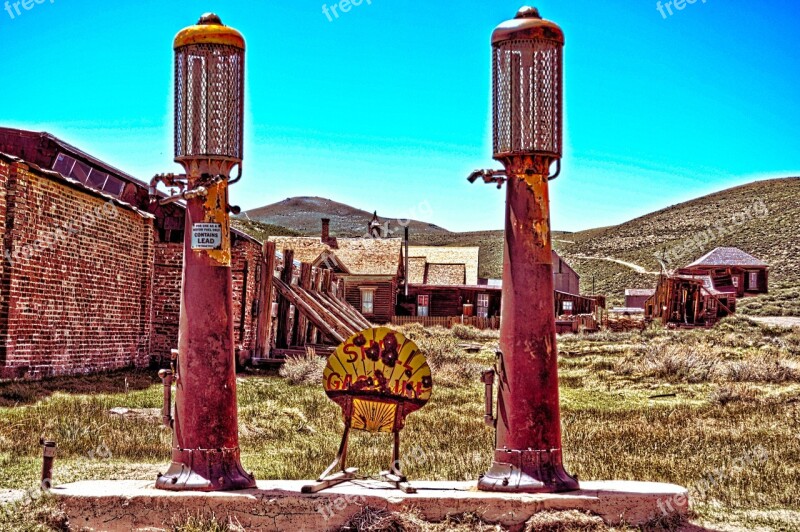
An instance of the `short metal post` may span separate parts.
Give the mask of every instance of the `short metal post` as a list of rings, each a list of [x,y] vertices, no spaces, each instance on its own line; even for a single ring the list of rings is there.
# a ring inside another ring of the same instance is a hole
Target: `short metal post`
[[[52,486],[52,473],[54,461],[56,454],[56,442],[47,440],[41,437],[40,442],[43,449],[43,462],[41,476],[41,490],[49,490]]]

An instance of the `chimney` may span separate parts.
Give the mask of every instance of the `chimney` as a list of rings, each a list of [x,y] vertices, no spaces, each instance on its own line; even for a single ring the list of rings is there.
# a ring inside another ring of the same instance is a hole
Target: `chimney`
[[[407,301],[409,294],[409,279],[410,275],[409,270],[409,227],[406,225],[404,229],[404,295]]]
[[[330,218],[321,218],[322,225],[321,240],[323,243],[327,243],[330,239]]]

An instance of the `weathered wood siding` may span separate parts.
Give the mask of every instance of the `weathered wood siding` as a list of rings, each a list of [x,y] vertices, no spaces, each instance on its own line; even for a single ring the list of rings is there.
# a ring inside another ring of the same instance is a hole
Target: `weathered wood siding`
[[[361,292],[363,288],[371,288],[375,289],[373,314],[363,314],[369,321],[376,324],[390,323],[393,315],[396,302],[396,290],[397,286],[395,277],[363,276],[343,276],[345,285],[345,298],[347,302],[358,310],[362,310]]]

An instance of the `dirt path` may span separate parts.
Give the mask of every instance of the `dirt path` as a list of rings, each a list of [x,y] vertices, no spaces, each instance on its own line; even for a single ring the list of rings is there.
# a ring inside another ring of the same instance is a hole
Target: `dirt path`
[[[586,260],[600,260],[605,261],[612,262],[628,267],[641,274],[654,275],[659,275],[660,272],[649,271],[645,268],[636,264],[617,259],[610,257],[597,257],[582,255],[569,255],[569,257]]]
[[[753,320],[762,323],[789,328],[796,327],[800,327],[800,317],[763,317],[747,316]]]

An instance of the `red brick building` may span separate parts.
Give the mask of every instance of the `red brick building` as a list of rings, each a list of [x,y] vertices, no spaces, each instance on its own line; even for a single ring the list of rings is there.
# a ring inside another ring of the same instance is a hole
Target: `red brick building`
[[[150,202],[147,184],[46,133],[0,128],[0,226],[4,258],[0,267],[0,379],[29,378],[82,373],[144,365],[169,355],[177,342],[184,227],[184,213],[181,205],[162,206]],[[269,345],[257,336],[269,333],[256,327],[259,312],[270,312],[270,305],[258,302],[259,283],[263,282],[261,243],[243,233],[232,230],[235,334],[239,359],[249,358],[258,345]]]

